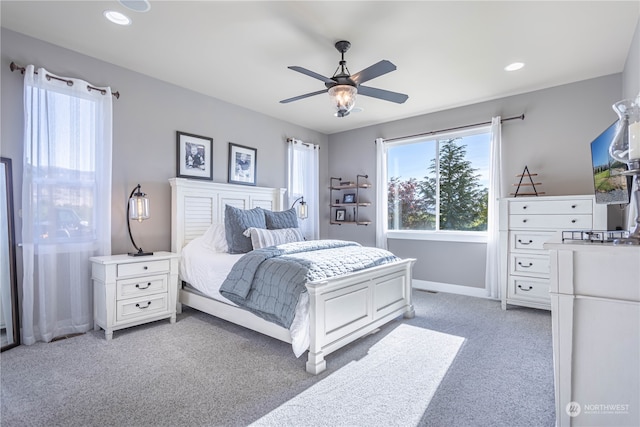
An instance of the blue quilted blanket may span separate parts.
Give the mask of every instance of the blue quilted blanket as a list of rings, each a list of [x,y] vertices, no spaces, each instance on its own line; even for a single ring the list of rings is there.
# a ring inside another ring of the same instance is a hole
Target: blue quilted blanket
[[[336,240],[313,240],[286,244],[253,250],[242,257],[233,267],[220,289],[221,294],[229,300],[263,318],[286,328],[290,327],[295,314],[295,310],[300,294],[306,291],[305,282],[320,280],[396,261],[397,257],[386,250],[370,247],[364,247],[355,242]]]

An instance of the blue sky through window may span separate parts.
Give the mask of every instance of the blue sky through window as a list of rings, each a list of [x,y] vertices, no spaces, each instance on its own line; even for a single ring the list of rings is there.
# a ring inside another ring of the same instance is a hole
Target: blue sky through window
[[[394,177],[399,177],[403,181],[414,178],[419,181],[423,179],[427,175],[429,166],[432,160],[435,156],[435,140],[431,139],[418,142],[394,146],[390,147],[388,151],[388,165],[387,173],[389,178]],[[489,184],[490,156],[490,132],[483,133],[462,137],[457,143],[466,145],[466,159],[472,162],[473,168],[477,169],[477,173],[481,175],[480,184],[487,188]]]

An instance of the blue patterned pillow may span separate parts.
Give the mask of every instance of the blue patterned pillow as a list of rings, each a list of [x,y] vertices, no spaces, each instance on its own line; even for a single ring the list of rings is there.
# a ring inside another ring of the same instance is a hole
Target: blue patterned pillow
[[[231,254],[247,253],[253,249],[251,239],[243,234],[247,229],[252,227],[265,229],[266,225],[264,211],[262,208],[258,207],[248,210],[239,209],[225,204],[225,231],[228,247]]]
[[[298,224],[297,215],[295,208],[288,209],[290,210],[276,212],[268,210],[264,210],[265,217],[266,221],[266,229],[273,229],[298,228]]]

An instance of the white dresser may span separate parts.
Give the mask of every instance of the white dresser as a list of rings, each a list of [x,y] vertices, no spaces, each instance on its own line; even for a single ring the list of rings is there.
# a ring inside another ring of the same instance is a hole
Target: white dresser
[[[613,245],[609,243],[561,241],[559,235],[544,245],[550,250],[551,268],[551,309],[553,344],[556,415],[556,426],[640,426],[640,246]]]
[[[499,226],[501,262],[500,281],[502,306],[503,310],[510,304],[550,310],[549,283],[550,273],[548,252],[542,245],[555,233],[562,230],[607,230],[607,206],[596,204],[594,195],[582,196],[549,196],[506,198],[500,200],[500,222]]]
[[[162,319],[169,318],[171,323],[175,322],[176,314],[178,267],[179,255],[168,252],[157,252],[149,256],[137,256],[119,255],[92,257],[92,276],[94,296],[94,329],[104,328],[106,340],[112,339],[113,331]]]

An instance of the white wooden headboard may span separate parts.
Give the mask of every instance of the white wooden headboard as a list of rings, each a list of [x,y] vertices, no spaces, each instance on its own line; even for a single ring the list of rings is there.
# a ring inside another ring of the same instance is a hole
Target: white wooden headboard
[[[224,223],[225,204],[244,209],[251,209],[257,207],[275,211],[284,210],[284,195],[286,189],[248,186],[192,180],[181,178],[173,178],[169,180],[171,187],[171,251],[178,254],[186,244],[206,231],[212,223]]]

